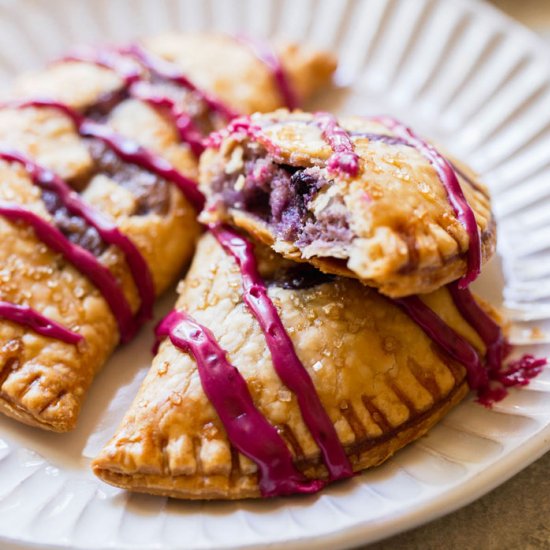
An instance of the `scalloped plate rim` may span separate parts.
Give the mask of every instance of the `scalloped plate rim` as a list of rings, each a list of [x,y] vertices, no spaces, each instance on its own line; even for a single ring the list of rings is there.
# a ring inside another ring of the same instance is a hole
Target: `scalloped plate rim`
[[[351,527],[346,527],[328,534],[289,538],[284,541],[279,541],[261,545],[255,543],[233,546],[233,548],[282,548],[292,542],[294,548],[324,548],[328,543],[333,548],[343,548],[367,542],[373,542],[414,527],[452,512],[470,503],[506,481],[537,459],[550,449],[550,418],[545,418],[545,424],[525,440],[523,444],[512,450],[508,450],[503,456],[496,460],[491,468],[482,469],[465,481],[460,481],[441,494],[429,497],[414,507],[408,506],[405,514],[402,509],[385,516],[383,520],[372,520],[358,521]],[[548,56],[548,49],[536,34],[516,22],[493,6],[477,0],[454,0],[455,2],[474,7],[481,13],[492,18],[501,26],[504,34],[515,34],[524,42],[541,58]],[[34,542],[29,540],[16,539],[0,535],[0,540],[14,548],[24,549],[69,547],[70,542],[64,545]],[[14,1],[2,0],[1,4],[9,6],[16,5]],[[160,548],[150,545],[141,547],[132,545],[131,548]],[[550,81],[550,70],[546,70],[547,81]],[[78,545],[78,548],[93,548],[90,546]],[[113,547],[112,541],[106,547]],[[399,525],[395,525],[397,517]]]

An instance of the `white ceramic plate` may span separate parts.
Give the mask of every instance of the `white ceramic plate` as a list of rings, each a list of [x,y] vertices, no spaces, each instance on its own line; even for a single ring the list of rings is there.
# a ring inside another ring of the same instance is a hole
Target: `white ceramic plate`
[[[288,37],[332,49],[340,56],[339,81],[342,87],[316,105],[358,115],[381,112],[394,114],[445,145],[448,150],[472,164],[491,186],[499,222],[499,258],[487,268],[477,290],[497,304],[503,301],[514,321],[513,339],[527,350],[546,355],[550,349],[550,109],[550,75],[547,54],[534,37],[483,3],[472,0],[64,0],[0,0],[0,74],[8,78],[18,71],[56,57],[76,42],[118,41],[168,29],[217,29],[232,33]],[[514,392],[490,412],[470,401],[463,403],[426,437],[405,449],[384,465],[312,497],[241,503],[185,503],[125,493],[97,482],[88,471],[89,460],[111,434],[130,401],[150,361],[151,327],[133,344],[118,351],[95,382],[76,432],[66,435],[45,434],[0,417],[0,546],[19,548],[48,545],[74,548],[185,549],[250,547],[335,548],[374,541],[456,509],[497,486],[550,448],[550,372],[545,372],[529,388]],[[173,297],[167,297],[158,314],[169,307]]]

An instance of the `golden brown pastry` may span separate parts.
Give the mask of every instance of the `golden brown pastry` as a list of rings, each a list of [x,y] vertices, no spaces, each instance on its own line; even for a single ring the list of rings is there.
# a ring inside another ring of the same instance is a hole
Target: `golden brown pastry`
[[[250,244],[236,233],[219,227],[201,237],[191,269],[180,286],[176,309],[159,327],[159,337],[166,337],[140,390],[116,434],[92,464],[95,474],[108,483],[135,491],[192,499],[234,499],[316,491],[328,480],[344,479],[356,471],[381,463],[407,443],[419,437],[466,395],[469,381],[474,388],[486,385],[486,372],[480,364],[487,348],[480,337],[459,311],[450,292],[444,288],[423,297],[393,301],[353,279],[323,274],[310,266],[287,261],[263,245],[255,245],[255,259]],[[426,335],[431,322],[442,338]],[[499,329],[491,320],[488,326]]]
[[[327,52],[313,50],[301,45],[282,43],[277,44],[272,53],[268,44],[245,37],[232,37],[224,35],[209,35],[207,39],[202,34],[165,34],[145,41],[146,46],[154,53],[175,63],[198,85],[212,92],[238,113],[268,112],[284,105],[293,108],[301,105],[330,82],[336,66],[335,58]],[[290,90],[290,97],[286,94],[278,73],[283,68]]]
[[[192,46],[198,56],[207,41],[209,55],[231,62],[234,57],[240,61],[231,68],[236,83],[246,78],[249,98],[243,101],[237,84],[232,89],[227,75],[220,77],[216,66],[186,68],[161,60],[162,49],[134,45],[114,50],[82,50],[38,73],[25,75],[15,83],[12,101],[0,109],[0,168],[3,183],[0,189],[0,282],[0,410],[24,423],[59,432],[74,428],[84,396],[94,376],[119,341],[128,341],[150,315],[153,299],[168,286],[191,258],[200,229],[195,217],[203,202],[195,183],[202,137],[208,132],[225,124],[236,108],[250,113],[270,92],[269,108],[283,104],[276,80],[247,44],[199,36],[150,39],[152,43],[171,44],[167,57],[172,57]],[[302,98],[329,80],[334,64],[331,56],[304,53],[300,49],[289,65],[297,70],[288,83]],[[299,84],[315,66],[321,72],[315,84]]]
[[[360,117],[336,118],[326,113],[310,114],[280,110],[270,114],[258,115],[236,121],[210,141],[211,147],[202,155],[200,183],[208,203],[201,219],[206,222],[224,221],[243,229],[289,259],[311,263],[325,272],[354,277],[392,297],[430,292],[451,281],[462,278],[461,285],[471,282],[495,249],[495,226],[487,190],[468,169],[445,159],[432,147],[399,122],[389,118],[368,119]]]

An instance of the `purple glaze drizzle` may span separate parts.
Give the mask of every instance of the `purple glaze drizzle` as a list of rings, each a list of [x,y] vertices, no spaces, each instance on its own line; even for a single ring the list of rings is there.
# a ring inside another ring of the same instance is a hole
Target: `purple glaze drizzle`
[[[371,119],[396,133],[398,137],[406,141],[428,159],[436,171],[447,193],[451,205],[458,219],[466,230],[469,237],[469,245],[467,253],[468,266],[467,271],[459,283],[460,288],[465,288],[478,277],[481,269],[481,241],[474,214],[464,195],[456,174],[451,165],[435,148],[416,135],[410,128],[393,118],[384,116]]]
[[[348,133],[354,137],[365,138],[371,141],[375,141],[384,143],[390,145],[399,146],[397,145],[413,147],[412,143],[400,137],[384,134],[356,131],[352,131]],[[452,163],[448,158],[447,160],[456,174],[463,180],[468,183],[471,187],[483,195],[488,196],[486,190],[481,187],[478,183],[463,170],[458,167],[456,163]]]
[[[519,387],[528,385],[530,381],[541,373],[547,364],[547,358],[537,358],[530,354],[526,354],[518,359],[509,362],[507,366],[497,371],[490,372],[492,384],[478,392],[477,402],[489,408],[496,402],[500,401],[508,395],[507,387]]]
[[[109,306],[117,322],[122,342],[128,342],[136,332],[137,326],[133,318],[130,306],[112,273],[98,261],[95,256],[83,248],[70,242],[60,230],[33,212],[16,205],[0,202],[0,215],[14,222],[20,221],[32,227],[42,242],[54,250],[62,254],[64,258],[82,273],[86,275],[102,294]]]
[[[465,367],[469,386],[475,390],[486,387],[489,380],[487,371],[484,367],[477,352],[470,343],[449,326],[416,295],[392,300],[397,305],[408,314],[415,323],[437,344],[453,359]]]
[[[284,384],[295,394],[304,420],[321,451],[331,480],[342,479],[353,475],[352,467],[339,440],[333,425],[319,399],[311,378],[297,356],[293,345],[283,325],[275,306],[267,294],[266,286],[258,273],[252,243],[232,230],[219,226],[211,226],[210,229],[225,251],[235,259],[241,271],[243,283],[243,299],[260,325],[271,353],[274,368]]]
[[[35,332],[43,336],[59,340],[69,344],[77,344],[83,340],[83,336],[66,328],[54,321],[42,315],[33,309],[27,306],[13,304],[8,302],[0,301],[0,318],[31,328]]]
[[[486,346],[486,366],[490,380],[498,383],[479,389],[478,394],[478,401],[487,406],[504,398],[507,394],[506,387],[527,385],[529,381],[540,373],[548,361],[543,358],[536,358],[531,355],[527,354],[517,360],[510,362],[506,368],[503,367],[503,362],[513,349],[506,339],[501,328],[480,306],[476,301],[468,288],[462,290],[457,283],[453,282],[447,286],[455,305],[463,317],[476,331]]]
[[[185,176],[177,170],[164,158],[151,152],[134,141],[118,134],[108,126],[86,119],[79,127],[80,135],[97,138],[107,145],[118,157],[125,161],[139,166],[155,174],[176,185],[196,210],[200,211],[204,205],[205,197],[199,190],[195,181]]]
[[[12,100],[1,103],[0,107],[3,108],[22,109],[27,108],[50,108],[58,110],[71,119],[78,130],[85,119],[85,117],[76,110],[68,105],[58,101],[47,98],[31,98],[33,99],[17,100]]]
[[[79,48],[59,60],[64,61],[82,62],[96,65],[113,71],[123,80],[126,88],[130,87],[134,83],[138,81],[142,78],[142,71],[139,65],[135,62],[115,51],[110,49],[84,48]]]
[[[178,85],[193,92],[208,106],[211,111],[218,113],[228,121],[237,116],[237,114],[223,103],[212,96],[207,92],[199,88],[184,75],[175,64],[154,55],[150,53],[136,43],[128,47],[119,49],[120,53],[131,56],[138,60],[143,66],[155,76]]]
[[[320,480],[309,480],[294,466],[291,454],[283,440],[276,430],[258,410],[254,404],[247,385],[240,373],[227,359],[225,353],[209,330],[192,319],[187,313],[174,310],[163,319],[156,329],[157,345],[162,338],[169,337],[173,345],[184,351],[191,353],[196,361],[202,386],[208,398],[216,410],[231,442],[239,451],[257,464],[259,469],[259,483],[262,496],[270,497],[301,493],[309,494],[319,491],[325,484]]]
[[[136,323],[141,324],[152,317],[152,311],[155,295],[154,283],[148,266],[145,260],[134,243],[104,216],[85,203],[80,196],[69,187],[64,181],[51,171],[40,166],[27,157],[18,152],[0,149],[0,159],[10,162],[15,162],[22,165],[34,184],[41,188],[53,191],[60,199],[62,203],[71,213],[84,219],[88,224],[96,229],[103,241],[119,248],[123,252],[134,279],[140,295],[141,304],[136,316]]]
[[[499,370],[503,361],[510,353],[511,347],[506,340],[499,325],[483,310],[475,300],[472,294],[468,288],[461,289],[456,281],[447,285],[447,287],[455,305],[463,317],[476,331],[487,348],[487,365],[490,370]]]
[[[112,70],[123,79],[125,88],[131,96],[146,102],[155,107],[165,108],[177,129],[181,140],[190,146],[194,154],[198,157],[204,149],[202,142],[203,136],[196,127],[190,115],[178,107],[171,98],[157,93],[151,83],[145,80],[141,66],[137,65],[138,61],[119,51],[106,49],[81,49],[74,52],[70,55],[62,58],[62,61],[79,61],[94,64]]]
[[[293,89],[287,74],[279,58],[269,44],[263,41],[246,36],[240,35],[236,37],[237,41],[249,48],[252,52],[266,67],[271,73],[286,107],[291,110],[298,108],[299,102],[296,94]]]
[[[150,83],[143,81],[134,83],[130,88],[130,94],[134,97],[143,101],[155,107],[165,109],[169,115],[178,132],[180,139],[189,145],[195,156],[199,157],[204,150],[203,140],[203,136],[194,123],[191,116],[186,112],[178,107],[174,101],[170,98],[156,93],[154,88]]]
[[[319,112],[314,114],[314,122],[320,128],[323,138],[329,145],[333,151],[332,156],[328,159],[327,166],[329,171],[342,173],[351,177],[355,177],[359,170],[359,156],[354,150],[353,144],[347,131],[340,126],[335,116],[329,113]]]

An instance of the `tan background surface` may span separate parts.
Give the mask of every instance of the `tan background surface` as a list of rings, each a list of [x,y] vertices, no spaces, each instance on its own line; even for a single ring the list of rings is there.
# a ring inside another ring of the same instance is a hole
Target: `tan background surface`
[[[543,32],[550,33],[550,0],[493,0],[492,3],[519,21],[526,25],[531,27],[538,32]]]
[[[532,465],[497,489],[474,503],[450,515],[416,529],[369,546],[369,550],[475,550],[550,550],[550,452]],[[550,65],[550,0],[493,0],[493,4],[539,33],[548,43],[548,61]]]

